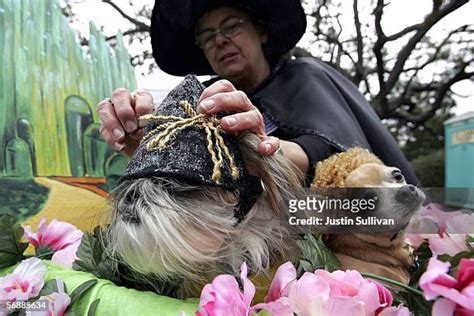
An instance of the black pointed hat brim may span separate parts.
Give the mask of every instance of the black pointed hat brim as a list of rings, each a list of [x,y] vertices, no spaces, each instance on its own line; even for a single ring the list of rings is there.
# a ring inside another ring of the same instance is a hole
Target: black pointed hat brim
[[[150,33],[154,58],[161,69],[171,75],[184,76],[191,73],[199,75],[210,75],[214,74],[202,51],[195,43],[195,26],[204,13],[213,8],[221,6],[238,6],[247,8],[264,22],[268,35],[268,40],[265,46],[265,51],[268,55],[280,56],[292,49],[301,38],[306,28],[306,16],[299,0],[242,0],[238,1],[222,0],[157,0],[152,13]]]

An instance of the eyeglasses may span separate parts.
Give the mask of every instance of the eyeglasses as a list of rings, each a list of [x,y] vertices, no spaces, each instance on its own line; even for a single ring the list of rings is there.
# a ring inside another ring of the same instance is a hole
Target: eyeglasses
[[[196,35],[196,43],[201,49],[206,50],[212,48],[215,44],[215,40],[218,33],[220,33],[227,38],[231,38],[237,35],[242,31],[242,27],[247,20],[242,18],[235,17],[231,17],[223,22],[218,29],[214,30],[205,30],[197,34]]]

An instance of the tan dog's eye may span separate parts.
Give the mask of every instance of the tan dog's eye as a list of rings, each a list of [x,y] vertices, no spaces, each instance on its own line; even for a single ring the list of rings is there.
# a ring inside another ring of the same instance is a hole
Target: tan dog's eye
[[[405,180],[404,176],[403,175],[400,170],[393,170],[392,172],[392,176],[395,181],[399,183],[404,182]]]

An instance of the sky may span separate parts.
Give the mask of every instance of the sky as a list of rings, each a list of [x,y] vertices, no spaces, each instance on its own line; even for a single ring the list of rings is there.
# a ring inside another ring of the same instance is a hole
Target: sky
[[[93,21],[98,28],[102,27],[105,35],[113,35],[119,30],[125,31],[130,25],[115,11],[108,5],[96,0],[72,0],[73,10],[78,20],[71,26],[87,37],[89,21]],[[432,0],[392,0],[386,8],[382,25],[387,35],[411,24],[421,22],[424,15],[430,11]],[[146,89],[170,90],[180,82],[183,78],[168,75],[158,69],[151,74],[147,74],[147,69],[137,68],[136,73],[138,87]],[[472,23],[472,16],[474,16],[474,1],[470,1],[461,8],[446,17],[427,34],[436,37],[437,34],[442,34],[444,30],[451,30],[463,24]],[[455,113],[460,114],[470,111],[474,111],[474,81],[465,80],[454,85],[452,89],[455,93],[458,106]],[[136,8],[146,4],[152,7],[154,0],[133,0],[134,7],[130,6],[129,0],[114,0],[126,12],[132,15]],[[343,29],[350,29],[353,24],[352,1],[344,1],[342,24]],[[127,46],[132,55],[142,50],[144,46],[138,45]],[[366,12],[364,5],[370,1],[360,1],[359,12]],[[301,46],[307,46],[309,36],[305,35],[300,42]],[[395,51],[403,44],[403,40],[393,45]]]

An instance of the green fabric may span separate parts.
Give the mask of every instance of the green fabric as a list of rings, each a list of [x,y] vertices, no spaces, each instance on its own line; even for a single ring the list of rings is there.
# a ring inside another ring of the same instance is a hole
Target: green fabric
[[[100,316],[105,315],[153,315],[174,316],[179,315],[182,310],[189,316],[194,315],[198,307],[198,299],[183,300],[179,300],[163,296],[150,292],[144,292],[117,286],[108,280],[98,279],[98,283],[91,288],[80,300],[74,303],[71,310],[77,315],[87,315],[88,308],[95,299],[100,298],[100,302],[96,311],[96,315]],[[91,274],[64,268],[54,264],[49,261],[43,260],[47,268],[45,276],[45,281],[57,278],[61,279],[66,285],[68,294],[71,294],[73,290],[86,281],[97,278]],[[0,270],[0,276],[3,276],[14,271],[14,266]]]

